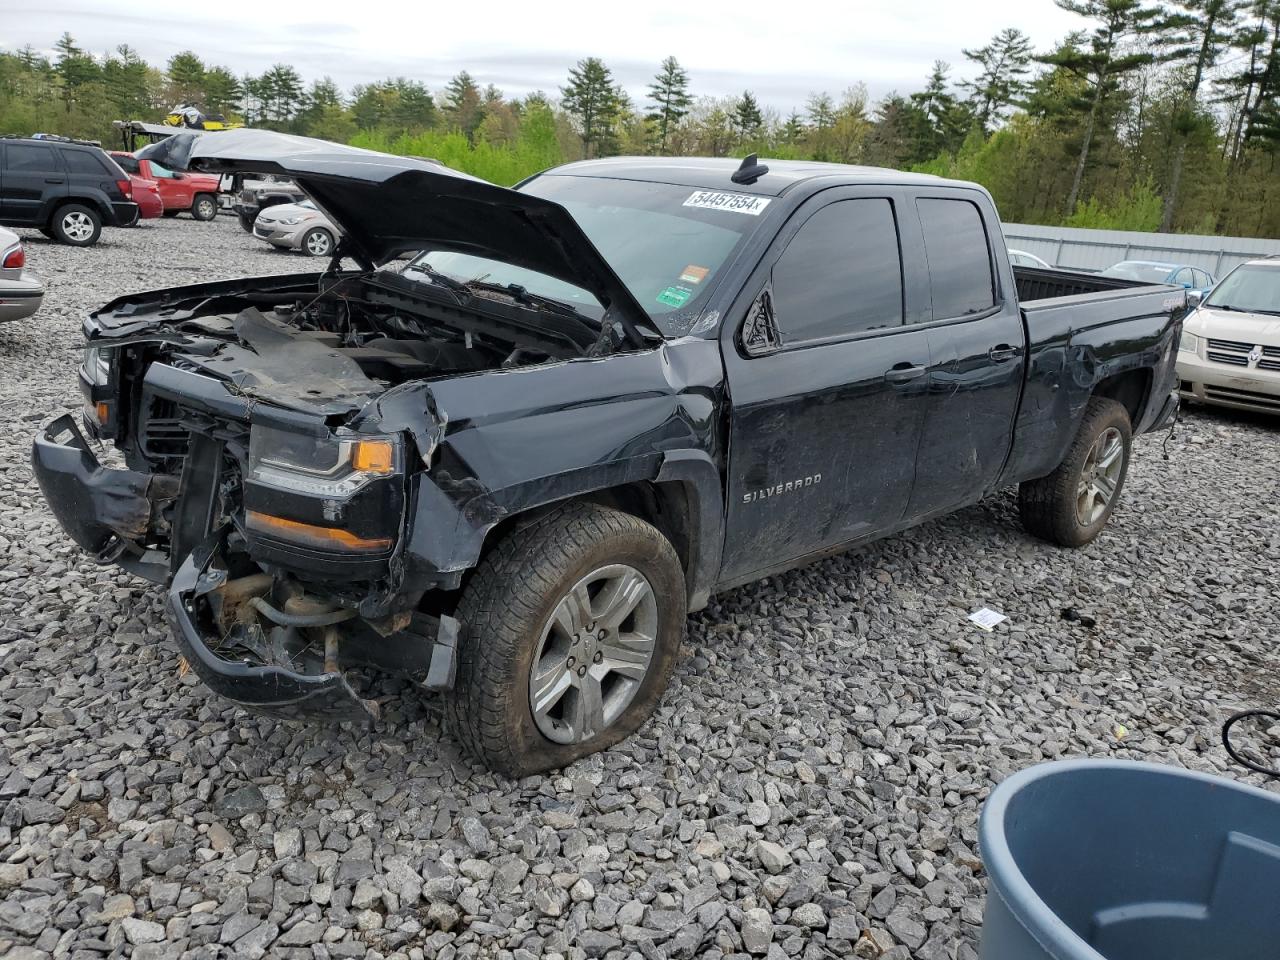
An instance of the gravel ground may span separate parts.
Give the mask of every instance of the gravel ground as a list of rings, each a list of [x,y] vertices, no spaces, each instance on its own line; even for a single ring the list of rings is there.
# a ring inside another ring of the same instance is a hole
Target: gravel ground
[[[1159,439],[1141,441],[1121,511],[1101,540],[1080,553],[1051,548],[1024,535],[1007,494],[866,549],[723,595],[690,621],[684,656],[655,720],[623,745],[557,774],[509,783],[466,762],[442,732],[439,704],[393,681],[384,687],[395,699],[374,729],[327,729],[254,718],[220,702],[177,670],[157,588],[87,561],[62,534],[40,498],[27,463],[30,435],[52,415],[79,407],[75,376],[82,314],[120,292],[242,273],[286,272],[309,264],[263,248],[225,217],[210,225],[183,219],[106,232],[98,248],[75,251],[27,234],[29,258],[51,289],[35,321],[0,329],[0,956],[26,957],[635,957],[975,958],[985,884],[975,834],[980,802],[1006,773],[1043,759],[1084,755],[1154,759],[1214,772],[1227,769],[1216,730],[1229,709],[1280,701],[1273,640],[1280,632],[1274,585],[1280,553],[1280,422],[1193,410],[1163,462]],[[967,613],[988,604],[1011,618],[989,635],[966,623]]]

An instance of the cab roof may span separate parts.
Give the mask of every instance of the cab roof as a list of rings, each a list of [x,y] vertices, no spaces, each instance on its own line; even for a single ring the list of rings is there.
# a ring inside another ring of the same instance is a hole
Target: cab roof
[[[950,181],[928,174],[903,172],[879,167],[809,161],[783,160],[760,158],[759,162],[768,167],[768,172],[753,183],[741,184],[732,181],[731,176],[741,165],[739,158],[616,157],[574,162],[545,171],[543,175],[609,178],[651,182],[769,196],[780,196],[790,188],[805,181],[832,178],[848,183],[974,186],[960,181]]]

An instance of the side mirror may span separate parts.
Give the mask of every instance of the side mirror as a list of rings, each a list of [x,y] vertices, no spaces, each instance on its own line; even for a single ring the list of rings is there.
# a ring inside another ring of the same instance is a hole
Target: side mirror
[[[1199,306],[1204,297],[1204,292],[1197,290],[1188,290],[1186,296],[1187,304],[1189,308],[1194,308]]]

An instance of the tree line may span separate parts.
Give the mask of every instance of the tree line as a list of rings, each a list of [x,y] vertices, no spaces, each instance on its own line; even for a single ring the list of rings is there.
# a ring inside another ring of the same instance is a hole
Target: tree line
[[[587,57],[572,66],[558,91],[512,97],[462,71],[437,91],[410,77],[395,77],[342,89],[328,77],[308,83],[289,64],[274,64],[259,75],[238,76],[188,50],[174,54],[162,68],[147,63],[127,44],[97,55],[64,33],[48,57],[29,47],[0,53],[0,133],[49,132],[114,142],[111,119],[160,119],[174,104],[196,104],[246,123],[399,153],[432,156],[454,167],[503,184],[568,160],[623,154],[728,156],[746,154],[887,166],[974,180],[991,190],[1006,220],[1123,229],[1280,236],[1280,0],[1054,0],[1080,18],[1080,28],[1041,52],[1018,29],[1003,29],[982,47],[961,50],[969,79],[955,81],[948,63],[937,62],[918,90],[871,100],[863,83],[811,94],[803,105],[782,114],[748,90],[730,97],[697,96],[690,73],[672,56],[662,61],[640,101],[631,98],[601,58]]]

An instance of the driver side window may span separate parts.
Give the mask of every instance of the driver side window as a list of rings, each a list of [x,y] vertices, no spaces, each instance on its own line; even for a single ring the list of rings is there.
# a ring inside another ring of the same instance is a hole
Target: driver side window
[[[174,175],[169,169],[151,160],[150,167],[152,179],[172,179]]]

